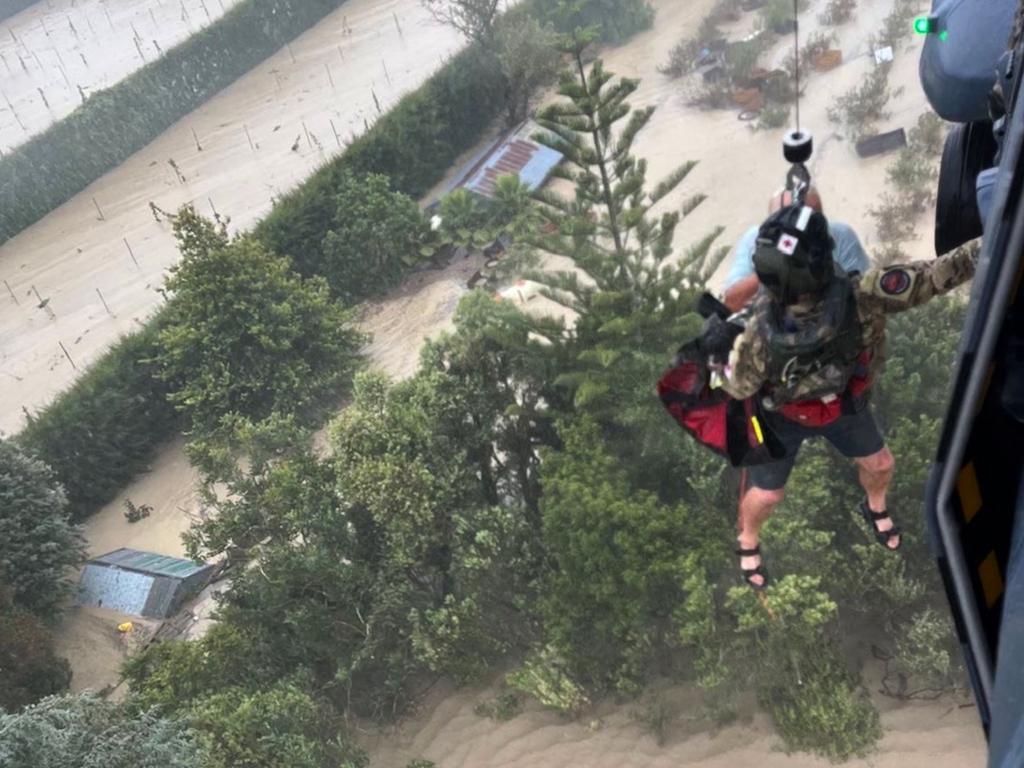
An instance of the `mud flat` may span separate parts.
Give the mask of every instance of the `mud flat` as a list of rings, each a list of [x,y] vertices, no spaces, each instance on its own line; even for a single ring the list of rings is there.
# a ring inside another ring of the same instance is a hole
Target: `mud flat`
[[[422,715],[391,729],[365,732],[361,741],[371,754],[370,768],[403,768],[413,759],[433,760],[439,768],[678,768],[735,768],[742,765],[763,768],[826,768],[834,764],[825,759],[802,753],[786,755],[767,716],[757,713],[729,727],[715,728],[696,719],[696,709],[685,711],[667,727],[664,741],[660,746],[650,731],[635,720],[636,703],[602,705],[579,721],[571,721],[530,703],[522,714],[506,722],[496,722],[474,714],[475,704],[495,695],[495,690],[467,689],[456,691],[449,689],[434,694],[421,706]],[[854,759],[842,764],[851,768],[961,768],[984,765],[987,750],[975,709],[949,697],[933,701],[901,704],[878,702],[884,709],[881,722],[885,734],[876,751],[864,759]],[[696,699],[692,689],[677,687],[662,690],[662,695],[683,705]]]
[[[240,0],[67,0],[42,0],[0,23],[0,77],[3,83],[0,110],[0,150],[7,152],[73,111],[86,97],[111,86],[222,16]]]

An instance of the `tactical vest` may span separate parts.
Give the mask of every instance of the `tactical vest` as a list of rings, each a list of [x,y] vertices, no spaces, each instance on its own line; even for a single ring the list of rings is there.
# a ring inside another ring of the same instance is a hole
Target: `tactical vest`
[[[785,315],[783,309],[766,296],[759,297],[753,313],[765,340],[767,382],[762,392],[764,404],[771,410],[806,401],[829,401],[843,396],[856,374],[864,353],[862,327],[858,317],[855,290],[850,278],[837,269],[837,273],[829,283],[822,301],[816,304],[794,322]]]

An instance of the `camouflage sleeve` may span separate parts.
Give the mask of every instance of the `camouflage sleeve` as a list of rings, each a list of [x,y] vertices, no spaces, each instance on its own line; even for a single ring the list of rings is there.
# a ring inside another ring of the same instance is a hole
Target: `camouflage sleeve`
[[[861,300],[867,309],[887,313],[900,312],[925,303],[936,296],[949,292],[972,278],[976,267],[974,254],[968,249],[959,249],[952,253],[931,261],[920,261],[871,270],[863,279],[860,286]]]
[[[766,379],[766,351],[764,341],[756,323],[749,323],[743,332],[736,338],[731,351],[722,387],[734,399],[745,399],[759,391]]]

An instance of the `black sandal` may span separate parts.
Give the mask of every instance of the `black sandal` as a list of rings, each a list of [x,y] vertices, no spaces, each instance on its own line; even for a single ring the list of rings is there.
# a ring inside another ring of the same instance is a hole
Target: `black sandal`
[[[735,554],[741,557],[751,557],[756,556],[761,557],[762,561],[756,568],[741,568],[744,579],[750,587],[757,591],[763,591],[769,584],[770,578],[763,564],[763,557],[759,545],[750,549],[740,547],[735,550]],[[762,576],[762,584],[758,584],[752,580],[756,576]]]
[[[898,526],[894,524],[891,529],[884,531],[880,530],[876,524],[877,521],[891,518],[887,512],[876,512],[870,509],[868,501],[865,501],[860,504],[859,511],[862,517],[868,522],[877,541],[880,545],[891,551],[895,551],[900,549],[902,545],[902,529]],[[890,547],[889,542],[896,536],[901,536],[899,543],[894,547]]]

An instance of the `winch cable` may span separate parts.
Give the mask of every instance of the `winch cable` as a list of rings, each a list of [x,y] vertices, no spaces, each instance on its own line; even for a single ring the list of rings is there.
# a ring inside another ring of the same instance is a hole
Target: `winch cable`
[[[796,130],[798,134],[801,130],[800,115],[800,59],[799,36],[799,22],[798,18],[799,10],[799,0],[793,0],[794,11],[793,15],[795,70],[795,79],[796,91],[795,98]]]

